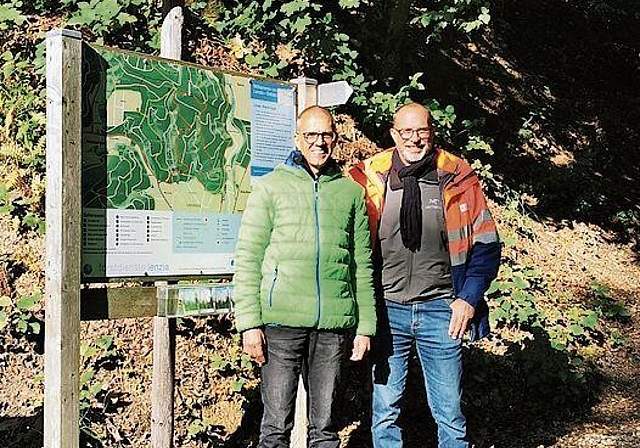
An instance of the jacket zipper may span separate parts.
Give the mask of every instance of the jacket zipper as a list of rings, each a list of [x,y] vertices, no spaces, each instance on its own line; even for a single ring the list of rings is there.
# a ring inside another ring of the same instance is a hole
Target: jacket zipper
[[[320,323],[321,313],[320,268],[320,262],[319,258],[320,252],[320,237],[319,224],[318,201],[318,195],[319,185],[317,177],[314,181],[314,208],[315,220],[316,242],[315,272],[317,303],[316,326]]]
[[[273,294],[277,280],[278,270],[277,265],[274,270],[274,272],[272,282],[269,290],[268,301],[269,306],[271,309],[273,302]]]

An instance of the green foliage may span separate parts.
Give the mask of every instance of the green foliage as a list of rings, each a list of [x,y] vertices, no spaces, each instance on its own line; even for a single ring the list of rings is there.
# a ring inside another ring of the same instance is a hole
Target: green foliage
[[[379,92],[374,92],[367,100],[363,94],[357,96],[353,101],[361,104],[365,107],[365,120],[379,127],[386,127],[392,120],[393,115],[398,108],[406,103],[410,102],[410,95],[412,91],[424,90],[424,86],[419,80],[423,74],[418,72],[409,79],[409,84],[404,86],[395,94]]]
[[[353,104],[360,108],[363,122],[376,127],[387,126],[393,113],[398,106],[407,103],[412,93],[426,89],[420,81],[423,73],[416,73],[409,76],[409,82],[395,88],[386,84],[388,80],[375,78],[374,68],[363,67],[359,48],[365,48],[365,43],[353,38],[348,31],[355,18],[362,19],[384,10],[385,5],[351,0],[341,0],[337,4],[301,0],[279,1],[270,0],[263,2],[246,2],[232,1],[222,2],[222,11],[215,24],[216,29],[231,47],[234,55],[266,76],[291,78],[302,74],[320,79],[345,80],[354,88]],[[470,0],[457,0],[447,8],[438,2],[434,7],[438,14],[430,19],[434,23],[441,23],[440,28],[444,29],[446,20],[453,21],[458,29],[465,30],[476,29],[489,20],[488,10],[481,2]],[[452,106],[441,107],[434,101],[431,106],[440,129],[450,129],[456,118]],[[415,9],[425,16],[431,14],[415,1]],[[424,27],[424,21],[418,16],[411,22]],[[469,141],[470,148],[482,146],[479,140]],[[410,23],[403,23],[402,27],[411,28]]]
[[[517,192],[511,191],[504,191],[506,192],[501,192],[505,203],[503,212],[503,216],[509,224],[508,229],[503,229],[512,231],[513,233],[512,237],[523,237],[532,241],[536,241],[536,236],[532,226],[531,219],[528,215],[525,205],[521,197]]]
[[[528,268],[519,268],[515,269],[507,265],[502,268],[499,279],[492,283],[486,294],[496,296],[494,300],[496,306],[492,311],[492,319],[497,323],[509,323],[520,327],[527,326],[533,327],[542,325],[540,313],[536,309],[535,298],[531,291],[541,287],[542,279],[541,274],[537,270]]]
[[[625,320],[629,315],[629,311],[621,303],[611,299],[611,292],[609,288],[596,282],[590,284],[595,300],[577,303],[550,294],[542,272],[534,268],[518,264],[514,259],[504,259],[497,278],[491,285],[487,292],[491,305],[490,317],[493,325],[520,330],[520,338],[529,339],[538,339],[537,343],[548,343],[551,348],[562,354],[557,360],[566,359],[568,363],[568,372],[573,375],[575,380],[584,381],[585,360],[594,359],[598,349],[605,341],[613,348],[624,347],[630,342],[617,331],[609,331],[603,324],[605,319]],[[516,197],[511,197],[507,202],[507,206],[503,211],[503,216],[509,224],[508,228],[513,232],[507,237],[501,236],[504,246],[514,246],[519,237],[535,238],[520,200]],[[554,363],[540,363],[539,367],[557,369]],[[540,371],[540,375],[544,376],[552,373]]]
[[[614,348],[624,348],[630,346],[631,342],[629,338],[618,331],[614,329],[609,336],[608,341],[610,345]]]
[[[26,336],[29,335],[39,335],[41,331],[41,321],[36,316],[37,312],[41,310],[43,303],[43,297],[41,292],[37,292],[31,295],[18,297],[14,302],[9,296],[4,296],[0,297],[0,330],[7,326],[20,335]]]
[[[429,6],[418,8],[419,13],[411,21],[412,24],[417,24],[428,31],[427,41],[438,40],[442,37],[443,32],[448,28],[452,28],[469,33],[476,30],[489,23],[491,18],[488,3],[481,0],[452,0],[447,2],[428,2]]]
[[[103,446],[106,436],[93,424],[103,422],[109,405],[117,403],[119,398],[111,393],[108,385],[99,380],[99,370],[103,366],[116,364],[121,356],[115,344],[112,336],[103,336],[94,341],[82,341],[80,347],[79,405],[80,413],[80,429],[83,438],[87,439],[96,444],[91,446]]]
[[[10,214],[14,208],[7,188],[5,184],[0,184],[0,215]]]
[[[241,349],[240,337],[237,333],[232,336],[232,345],[226,357],[217,353],[212,355],[210,363],[211,369],[223,376],[233,376],[237,378],[229,387],[229,393],[237,393],[242,392],[243,388],[246,383],[253,375],[253,365],[249,356]]]
[[[216,435],[216,431],[217,427],[214,423],[214,419],[207,417],[203,417],[194,419],[187,427],[187,435],[190,440],[196,440],[207,439],[211,437]]]
[[[26,18],[21,12],[20,8],[22,7],[22,1],[18,0],[11,0],[6,4],[0,4],[0,31],[4,31],[11,27],[16,26],[20,26],[25,22]]]
[[[162,3],[145,0],[89,0],[85,1],[73,0],[61,0],[63,8],[59,8],[58,13],[65,13],[67,18],[66,27],[73,28],[85,31],[85,35],[93,36],[96,42],[100,44],[114,45],[120,48],[150,53],[159,49],[160,39],[159,33],[160,29]],[[190,8],[195,11],[202,7],[202,2],[191,2]],[[43,9],[48,8],[44,4]],[[46,4],[46,0],[41,0]]]
[[[95,378],[99,365],[107,363],[113,363],[120,356],[112,336],[103,336],[94,341],[88,342],[82,342],[80,346],[80,359],[81,371],[79,379],[80,390],[79,394],[81,418],[87,420],[89,417],[88,413],[92,410],[103,409],[104,405],[103,399],[108,387]]]
[[[599,314],[608,319],[615,320],[627,320],[631,315],[629,311],[623,303],[618,301],[611,297],[611,292],[610,288],[606,286],[594,281],[590,286],[594,296],[594,307],[599,313]]]
[[[91,0],[87,2],[82,1],[77,3],[78,10],[72,14],[67,23],[70,26],[80,26],[89,27],[94,33],[100,37],[104,37],[107,32],[113,32],[129,24],[136,22],[137,18],[125,10],[130,7],[140,7],[148,2],[144,0]]]
[[[45,230],[43,211],[44,190],[45,140],[45,107],[44,90],[32,61],[37,58],[38,50],[36,46],[28,46],[15,52],[8,50],[0,54],[0,215],[10,215],[18,218],[23,227],[43,234]]]
[[[557,301],[540,306],[537,297],[543,297],[546,293],[546,285],[541,273],[535,269],[504,263],[497,278],[486,293],[494,299],[490,316],[494,325],[518,328],[533,338],[533,334],[543,335],[549,342],[551,348],[567,354],[570,363],[569,368],[579,375],[579,369],[582,365],[581,349],[597,343],[597,337],[601,332],[598,312],[579,306],[574,306],[562,311]]]
[[[26,51],[18,51],[13,53],[7,49],[0,57],[0,117],[4,122],[4,128],[0,140],[0,157],[6,156],[19,158],[20,165],[27,166],[44,167],[45,129],[46,120],[45,113],[45,102],[43,85],[39,83],[39,79],[34,72],[32,48]]]

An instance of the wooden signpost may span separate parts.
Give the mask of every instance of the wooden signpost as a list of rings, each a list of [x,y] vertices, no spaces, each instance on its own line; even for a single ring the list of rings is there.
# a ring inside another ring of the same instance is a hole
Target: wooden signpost
[[[77,448],[79,439],[79,382],[78,373],[79,351],[81,230],[81,200],[80,196],[81,150],[81,76],[82,44],[80,32],[56,30],[47,33],[47,135],[46,139],[47,181],[46,208],[47,225],[46,242],[46,265],[45,368],[44,443],[46,448]]]

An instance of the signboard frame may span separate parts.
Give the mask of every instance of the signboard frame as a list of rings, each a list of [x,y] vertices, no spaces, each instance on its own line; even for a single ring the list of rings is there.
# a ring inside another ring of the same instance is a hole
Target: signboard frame
[[[163,215],[174,216],[179,216],[175,213],[146,211],[140,210],[136,211],[126,210],[119,211],[110,207],[102,210],[98,209],[83,211],[83,242],[88,241],[83,248],[83,259],[91,257],[93,262],[83,262],[82,277],[82,283],[103,283],[129,281],[172,281],[188,279],[227,278],[232,276],[233,251],[224,252],[220,261],[214,261],[216,256],[212,253],[190,253],[187,249],[183,255],[167,255],[167,247],[173,246],[175,251],[175,241],[181,241],[173,232],[177,230],[175,219]],[[295,118],[296,114],[295,99],[296,86],[294,84],[272,79],[224,70],[218,70],[187,62],[136,53],[124,50],[107,48],[102,46],[85,44],[83,53],[96,52],[107,52],[124,57],[134,57],[146,61],[151,61],[181,70],[197,70],[229,80],[245,80],[247,90],[252,91],[254,82],[271,86],[279,91],[281,85],[283,91],[289,92],[290,98],[289,103],[278,104],[279,108],[287,113],[290,124],[284,124],[283,133],[285,137],[281,137],[286,147],[286,138],[291,138],[285,135],[292,133],[295,127]],[[220,216],[215,211],[213,214],[193,213],[188,214],[189,224],[183,225],[186,235],[198,235],[202,240],[200,245],[213,246],[212,236],[206,237],[200,235],[200,228],[208,228],[210,232],[219,218],[223,229],[227,229],[227,238],[235,238],[239,224],[239,213],[231,214],[223,212]],[[147,236],[146,253],[138,257],[134,255],[122,255],[112,247],[115,234],[116,246],[119,235],[122,248],[123,239],[129,237],[129,240],[140,246],[145,243],[141,236],[143,231],[138,228],[144,228],[144,216],[146,216]],[[166,226],[171,228],[168,234],[172,235],[173,241],[166,241],[158,246],[154,246],[153,241],[149,244],[150,230],[150,220],[156,219],[153,217],[160,214],[165,217],[159,219],[164,220],[165,234],[156,232],[156,235],[167,235]],[[202,263],[194,260],[213,260],[206,262],[218,266],[200,269],[196,266],[183,269],[184,273],[176,270],[181,268],[180,261],[176,261],[180,257],[190,263]],[[251,112],[249,123],[251,141],[246,141],[247,146],[251,151],[255,138],[259,131],[258,121],[254,122],[253,112]],[[157,255],[148,256],[148,250],[154,251],[161,250],[166,255],[159,255],[158,263],[149,261]],[[98,141],[98,145],[106,146],[106,123],[103,137],[91,137]],[[108,266],[121,266],[126,266],[121,272],[116,273],[108,271]],[[254,170],[254,160],[248,162],[246,177],[250,176]],[[287,154],[278,156],[274,155],[274,160],[279,158],[283,159],[293,147],[293,139],[290,139],[290,147],[286,148]],[[261,126],[263,133],[272,132],[274,128],[266,123]],[[249,106],[251,110],[258,101],[251,98],[252,94],[248,93]],[[91,245],[96,246],[96,239],[98,248],[90,257],[88,250],[96,248],[85,249]],[[91,214],[103,213],[104,217],[101,220],[95,217],[91,218]],[[88,137],[83,136],[83,143],[86,147],[92,144],[85,141]],[[103,180],[104,185],[95,189],[106,189],[107,181]],[[129,259],[133,263],[128,265],[136,267],[130,269],[126,267]],[[169,263],[162,263],[163,257],[168,258]],[[260,172],[263,174],[273,168],[264,169]],[[83,109],[83,117],[90,114]],[[96,269],[90,267],[99,265],[104,267]],[[107,173],[102,174],[98,172],[99,176],[107,177]],[[85,100],[82,107],[88,107]],[[104,166],[106,172],[106,155]],[[248,194],[248,190],[246,193],[239,192],[238,194]],[[102,102],[106,103],[106,99],[102,98]],[[170,266],[169,273],[165,270]],[[156,270],[155,266],[162,266]],[[86,150],[83,146],[83,155]],[[84,203],[87,198],[82,198]],[[83,195],[88,194],[84,190]],[[173,222],[167,223],[167,219]],[[99,142],[100,138],[105,141]],[[223,223],[229,221],[228,225]],[[160,182],[157,187],[160,188]],[[219,240],[214,242],[218,244]],[[108,260],[117,260],[115,262]]]

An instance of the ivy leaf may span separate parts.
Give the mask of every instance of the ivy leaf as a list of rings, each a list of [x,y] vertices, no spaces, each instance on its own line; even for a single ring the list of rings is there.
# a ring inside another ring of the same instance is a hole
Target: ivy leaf
[[[195,419],[188,427],[188,435],[192,437],[202,432],[203,428],[202,421],[199,419]]]
[[[504,319],[507,315],[507,313],[501,308],[496,308],[492,313],[493,316],[496,321],[500,321]]]
[[[231,384],[231,385],[229,389],[231,393],[236,393],[241,391],[246,381],[244,378],[240,378]]]
[[[90,396],[92,397],[97,395],[102,389],[103,388],[103,384],[100,382],[96,382],[90,386],[88,391]]]
[[[597,325],[598,319],[597,313],[593,311],[591,311],[586,314],[581,321],[581,324],[585,327],[591,329],[595,329]]]
[[[294,23],[292,26],[292,31],[302,34],[307,27],[311,24],[311,19],[307,14],[306,16],[298,18]]]
[[[22,320],[19,320],[16,326],[17,331],[21,332],[22,333],[26,332],[26,331],[28,327],[27,323],[25,320],[21,319]]]
[[[84,344],[80,346],[80,355],[83,357],[90,357],[95,355],[98,353],[98,349],[92,345]]]
[[[32,322],[28,324],[31,329],[31,332],[36,335],[40,334],[41,328],[41,326],[39,322]]]
[[[253,365],[250,357],[246,355],[243,354],[241,358],[241,368],[244,369],[251,369],[252,365]]]
[[[249,54],[246,55],[244,59],[247,64],[252,67],[256,67],[260,65],[263,62],[265,53],[263,52],[262,52],[257,55]]]
[[[294,0],[296,1],[291,1],[284,4],[281,8],[281,10],[285,15],[290,16],[299,11],[301,11],[307,8],[307,1],[303,0]]]
[[[16,308],[20,310],[28,310],[34,307],[39,302],[41,298],[41,294],[33,294],[35,295],[20,298],[16,303]]]
[[[518,288],[521,289],[528,289],[530,286],[529,282],[520,276],[513,276],[513,281]]]
[[[0,307],[1,307],[5,308],[10,306],[12,303],[11,299],[10,297],[5,295],[0,297]]]
[[[278,67],[275,65],[271,65],[263,70],[265,76],[275,78],[278,76],[279,70],[278,72]]]
[[[575,336],[579,336],[584,334],[584,329],[581,325],[577,324],[573,324],[569,326],[568,329],[571,334]]]
[[[557,341],[551,341],[550,344],[552,348],[558,351],[563,351],[566,349],[567,345],[564,343]]]
[[[132,15],[127,13],[121,12],[117,17],[117,21],[122,25],[129,23],[133,23],[137,21],[136,17]]]
[[[498,284],[498,282],[494,280],[486,292],[487,295],[489,295],[495,292],[499,289]]]
[[[8,5],[0,5],[0,30],[5,30],[12,26],[20,26],[25,22],[26,18],[20,11],[12,6]]]
[[[86,384],[92,379],[93,379],[95,372],[92,370],[86,370],[80,375],[79,382],[80,386],[82,386]]]
[[[211,368],[218,371],[226,369],[228,367],[229,363],[225,360],[219,354],[215,354],[212,358],[211,364]]]
[[[360,0],[339,0],[339,6],[344,9],[354,9],[359,7],[361,2]]]
[[[111,336],[106,336],[99,338],[96,342],[97,345],[104,350],[107,350],[112,346],[113,342],[113,337]]]
[[[582,358],[578,357],[575,357],[571,359],[571,365],[575,367],[580,367],[584,362]]]
[[[514,299],[518,304],[522,305],[526,305],[527,303],[527,298],[526,294],[522,291],[521,290],[517,290],[512,293],[513,300]]]
[[[489,9],[486,7],[482,7],[481,9],[481,13],[478,17],[478,20],[485,24],[488,24],[490,21],[491,17],[489,13]]]

